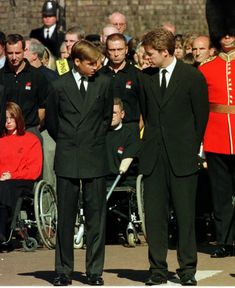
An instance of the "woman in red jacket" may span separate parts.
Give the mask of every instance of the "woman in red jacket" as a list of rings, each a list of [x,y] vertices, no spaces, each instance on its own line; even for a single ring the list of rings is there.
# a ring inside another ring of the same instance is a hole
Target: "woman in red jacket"
[[[18,197],[24,193],[32,191],[34,182],[41,175],[42,165],[42,149],[41,144],[37,137],[33,134],[25,131],[24,121],[20,107],[16,104],[12,102],[8,102],[6,106],[6,116],[5,131],[0,140],[0,244],[6,240],[7,229],[9,218],[15,207]]]

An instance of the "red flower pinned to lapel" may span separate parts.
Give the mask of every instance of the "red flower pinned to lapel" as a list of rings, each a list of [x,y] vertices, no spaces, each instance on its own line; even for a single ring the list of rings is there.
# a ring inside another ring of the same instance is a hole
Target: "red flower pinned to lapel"
[[[124,150],[124,148],[125,147],[122,146],[118,147],[117,152],[119,154],[123,154]]]
[[[130,80],[129,79],[126,83],[126,89],[131,89],[132,85],[132,81]]]
[[[31,90],[31,82],[26,82],[25,89],[26,90]]]

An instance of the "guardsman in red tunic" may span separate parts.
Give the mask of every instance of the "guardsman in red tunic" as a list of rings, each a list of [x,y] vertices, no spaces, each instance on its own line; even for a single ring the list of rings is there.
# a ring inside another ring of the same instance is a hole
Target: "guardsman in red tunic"
[[[218,246],[215,251],[210,256],[216,258],[229,256],[232,252],[232,244],[234,240],[234,214],[232,202],[235,192],[235,24],[234,20],[235,14],[235,2],[228,1],[208,0],[206,8],[207,18],[211,40],[220,52],[217,56],[205,61],[199,68],[204,75],[208,85],[210,108],[209,118],[204,138],[204,150],[206,154],[209,175],[211,184],[216,233],[216,239]]]

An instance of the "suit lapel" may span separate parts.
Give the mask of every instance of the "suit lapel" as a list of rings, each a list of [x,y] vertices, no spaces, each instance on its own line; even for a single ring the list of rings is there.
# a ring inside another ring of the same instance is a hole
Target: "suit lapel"
[[[165,94],[162,100],[161,106],[164,107],[162,106],[166,105],[169,100],[174,94],[174,92],[178,85],[180,75],[181,65],[181,64],[178,60],[177,62],[174,69],[172,74],[167,88],[165,92]]]
[[[80,93],[80,91],[74,78],[71,71],[70,71],[68,75],[67,74],[66,83],[66,89],[64,90],[67,95],[67,96],[75,108],[80,112],[84,109],[83,108],[84,102]]]
[[[157,104],[159,106],[161,106],[161,95],[159,79],[159,70],[158,72],[152,75],[151,78],[150,88],[152,89],[152,93],[154,100]]]
[[[83,108],[81,117],[81,121],[84,118],[89,111],[96,99],[98,90],[97,84],[95,84],[95,77],[97,76],[95,76],[88,79],[88,86],[85,98],[83,102]],[[80,91],[79,92],[80,94]]]

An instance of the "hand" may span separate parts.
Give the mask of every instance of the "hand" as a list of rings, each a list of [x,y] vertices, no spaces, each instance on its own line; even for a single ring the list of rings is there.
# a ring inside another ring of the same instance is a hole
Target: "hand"
[[[8,171],[4,172],[3,172],[0,178],[0,181],[3,181],[11,179],[11,173]]]
[[[119,170],[120,174],[121,174],[125,173],[128,169],[133,160],[133,158],[126,158],[122,160],[120,166],[119,165]]]

